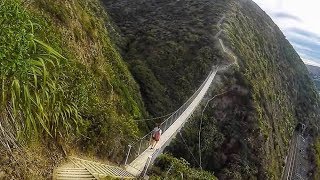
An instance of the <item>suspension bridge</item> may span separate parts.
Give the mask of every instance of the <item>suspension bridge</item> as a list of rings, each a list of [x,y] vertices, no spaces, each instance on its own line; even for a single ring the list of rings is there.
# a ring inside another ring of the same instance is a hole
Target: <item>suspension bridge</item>
[[[211,71],[208,74],[206,78],[200,86],[190,98],[177,110],[168,117],[160,126],[163,132],[160,139],[155,148],[151,149],[149,146],[150,137],[152,132],[150,132],[141,138],[134,144],[128,146],[128,151],[127,151],[123,168],[117,167],[95,162],[85,160],[73,157],[69,158],[70,162],[68,165],[60,167],[54,170],[53,179],[65,180],[78,179],[100,179],[110,177],[128,179],[133,179],[138,176],[144,176],[146,173],[149,167],[153,162],[163,151],[166,146],[169,145],[172,140],[181,129],[199,105],[208,91],[218,71],[226,69],[232,64],[228,65],[222,66],[213,66]],[[222,50],[235,58],[235,64],[236,62],[236,58],[231,51],[226,48],[219,36],[223,31],[220,27],[225,18],[224,14],[217,24],[218,29],[221,30],[215,36],[220,44]]]

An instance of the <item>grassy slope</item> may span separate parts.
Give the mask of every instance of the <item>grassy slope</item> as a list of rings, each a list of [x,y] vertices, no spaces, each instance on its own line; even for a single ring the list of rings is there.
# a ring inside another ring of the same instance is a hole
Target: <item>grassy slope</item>
[[[112,27],[107,15],[97,0],[87,1],[52,1],[36,0],[31,2],[21,3],[17,1],[10,1],[12,6],[17,6],[19,14],[25,14],[27,18],[23,21],[36,23],[34,34],[36,38],[47,43],[68,59],[59,71],[56,81],[62,86],[64,93],[63,100],[74,103],[84,123],[78,123],[78,132],[75,125],[70,127],[68,133],[62,129],[58,129],[60,133],[53,139],[46,136],[44,132],[39,135],[39,139],[31,143],[26,141],[21,151],[15,151],[13,157],[2,150],[0,161],[2,171],[10,177],[21,178],[37,178],[49,176],[53,165],[61,159],[62,148],[69,153],[80,151],[119,162],[122,158],[126,144],[135,139],[140,133],[139,127],[143,129],[145,124],[138,125],[133,119],[139,119],[145,114],[143,103],[140,96],[139,89],[118,52],[111,41],[106,24],[112,32]],[[39,157],[32,155],[33,149],[39,149]],[[30,163],[38,161],[39,166],[31,166]],[[19,18],[12,15],[12,22]],[[23,159],[25,155],[29,157],[27,161]],[[22,58],[26,57],[26,54],[21,53]],[[42,137],[47,137],[44,142]],[[16,171],[12,170],[15,166]]]

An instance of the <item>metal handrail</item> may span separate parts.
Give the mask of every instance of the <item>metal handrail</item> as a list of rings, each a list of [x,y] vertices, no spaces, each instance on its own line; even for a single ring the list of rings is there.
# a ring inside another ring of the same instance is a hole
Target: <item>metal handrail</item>
[[[208,80],[211,75],[215,70],[213,68],[200,86],[190,98],[181,106],[164,121],[160,124],[160,129],[164,132],[174,123],[189,106],[194,100],[200,92]],[[137,157],[144,151],[148,149],[151,136],[149,135],[151,135],[153,131],[151,131],[145,135],[138,140],[137,142],[132,145],[128,145],[128,150],[125,157],[124,163],[125,165],[129,162],[131,162]],[[143,150],[142,152],[140,151]]]

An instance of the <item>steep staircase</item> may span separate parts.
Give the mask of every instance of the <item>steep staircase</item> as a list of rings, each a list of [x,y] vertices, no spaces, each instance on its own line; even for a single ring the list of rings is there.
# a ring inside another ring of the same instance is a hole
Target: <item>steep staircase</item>
[[[100,163],[81,159],[79,158],[71,157],[69,158],[70,162],[70,163],[66,165],[56,169],[54,172],[53,179],[56,180],[87,180],[98,179],[96,180],[103,179],[134,179],[135,177],[120,167],[112,166]]]
[[[58,169],[57,169],[54,175],[54,179],[59,180],[77,180],[75,179],[84,180],[90,180],[97,179],[85,168],[60,168]]]

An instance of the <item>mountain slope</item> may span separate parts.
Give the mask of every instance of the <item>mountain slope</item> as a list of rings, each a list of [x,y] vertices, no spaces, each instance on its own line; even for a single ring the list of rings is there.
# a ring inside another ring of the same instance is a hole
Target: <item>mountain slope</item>
[[[314,83],[319,93],[320,89],[320,83],[319,79],[320,73],[320,68],[316,66],[308,65],[306,65],[307,68]]]
[[[133,120],[143,117],[146,113],[137,84],[134,80],[125,63],[110,38],[113,27],[99,1],[55,1],[39,0],[31,1],[9,0],[0,3],[0,31],[1,87],[7,88],[1,88],[0,179],[46,179],[50,177],[54,166],[61,162],[66,155],[80,155],[98,157],[116,162],[122,161],[126,146],[147,129],[143,122],[137,123]],[[108,24],[108,29],[104,26]]]
[[[203,81],[213,65],[219,63],[222,55],[215,44],[214,36],[218,31],[215,26],[221,17],[222,12],[224,11],[223,2],[217,1],[205,1],[205,3],[200,3],[193,1],[149,1],[143,0],[138,2],[126,1],[112,1],[103,1],[115,24],[119,26],[120,32],[126,40],[126,44],[120,44],[125,58],[129,65],[131,71],[141,88],[143,99],[149,112],[154,115],[161,115],[171,112],[179,107],[193,92]]]
[[[120,163],[124,157],[126,146],[139,138],[154,122],[134,121],[149,116],[160,116],[174,111],[194,92],[214,65],[224,65],[234,62],[233,57],[223,51],[218,40],[215,36],[219,30],[217,24],[222,17],[226,16],[222,26],[223,31],[220,36],[225,44],[237,57],[237,64],[219,73],[207,99],[217,95],[208,105],[203,115],[197,114],[188,122],[182,132],[183,141],[179,136],[166,151],[177,157],[162,156],[150,176],[157,178],[165,176],[171,162],[176,166],[169,178],[174,179],[184,174],[188,177],[201,179],[214,178],[213,173],[220,179],[279,179],[291,136],[298,122],[304,122],[311,130],[319,116],[318,95],[300,58],[278,28],[266,14],[251,1],[243,0],[181,0],[177,1],[163,0],[143,0],[139,1],[117,0],[88,0],[70,1],[36,0],[30,1],[8,0],[0,3],[0,46],[2,50],[0,54],[1,63],[0,179],[47,179],[51,177],[53,168],[65,160],[66,155],[74,155]],[[200,150],[198,146],[200,120],[203,120],[200,136]],[[205,171],[197,170],[200,165]]]
[[[118,44],[122,49],[125,59],[129,64],[129,68],[140,85],[147,108],[154,115],[160,115],[171,111],[185,100],[192,91],[206,75],[212,65],[217,64],[228,64],[234,60],[226,54],[222,53],[220,46],[214,36],[218,31],[216,24],[223,15],[227,17],[223,26],[222,38],[227,47],[231,49],[238,58],[238,67],[232,68],[225,72],[221,72],[212,94],[222,94],[209,103],[203,117],[204,122],[201,140],[202,167],[217,173],[220,179],[246,179],[251,178],[276,179],[280,177],[291,136],[298,122],[306,123],[311,129],[317,122],[318,112],[318,96],[310,79],[306,68],[298,55],[279,29],[266,14],[255,4],[251,1],[219,0],[210,1],[206,0],[192,1],[141,1],[137,3],[129,1],[112,1],[103,1],[114,22],[119,26],[120,32],[127,40],[127,44]],[[190,121],[182,132],[187,140],[188,148],[184,145],[182,138],[178,138],[168,150],[175,156],[184,158],[195,166],[199,166],[199,162],[194,159],[192,154],[196,154],[196,159],[200,159],[198,149],[198,131],[201,117],[199,116]],[[154,82],[158,88],[152,89]]]

